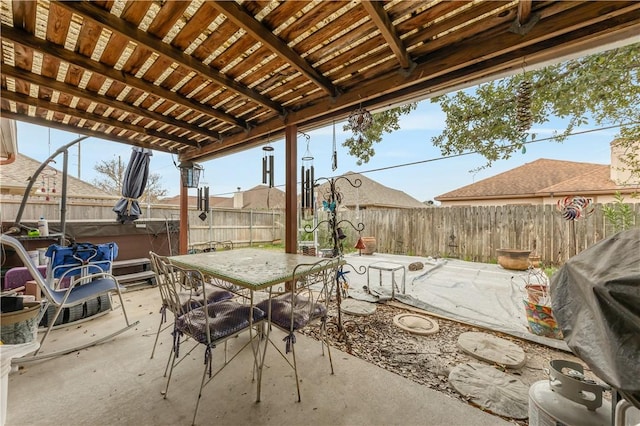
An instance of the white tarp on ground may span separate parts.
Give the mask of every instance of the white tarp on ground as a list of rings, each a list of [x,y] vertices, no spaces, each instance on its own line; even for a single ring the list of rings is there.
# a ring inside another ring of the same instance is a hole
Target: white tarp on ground
[[[371,256],[346,255],[345,260],[356,267],[367,267],[376,262],[392,262],[407,266],[406,293],[401,295],[401,272],[396,272],[396,300],[438,315],[529,340],[562,350],[569,350],[564,341],[538,336],[528,330],[525,307],[522,300],[526,298],[524,277],[528,271],[516,271],[506,270],[498,265],[470,262],[453,259],[438,259],[382,254],[375,254]],[[350,282],[349,295],[354,298],[367,301],[388,300],[391,294],[391,272],[382,272],[382,287],[379,286],[379,271],[370,270],[370,284],[373,296],[368,294],[363,288],[367,283],[367,273],[361,276],[351,272],[347,275]],[[412,272],[408,270],[408,265],[413,262],[423,262],[425,266],[422,270]]]

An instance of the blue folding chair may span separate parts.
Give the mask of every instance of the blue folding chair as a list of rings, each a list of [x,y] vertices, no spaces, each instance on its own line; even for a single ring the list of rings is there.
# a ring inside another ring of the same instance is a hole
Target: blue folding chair
[[[48,268],[46,281],[38,271],[37,266],[33,263],[23,245],[16,239],[7,235],[1,235],[0,240],[2,244],[13,248],[23,262],[42,291],[45,302],[44,312],[49,304],[56,307],[53,317],[49,320],[47,329],[40,342],[40,346],[31,357],[20,359],[20,362],[50,358],[66,354],[98,344],[108,340],[137,325],[139,321],[130,324],[121,293],[124,288],[119,285],[116,278],[111,274],[111,265],[117,253],[117,247],[115,243],[104,244],[97,246],[86,244],[68,247],[53,245],[48,249],[47,254],[51,259]],[[107,336],[82,345],[50,353],[37,356],[56,321],[65,308],[73,307],[104,295],[109,296],[115,292],[118,296],[126,324],[125,327]]]

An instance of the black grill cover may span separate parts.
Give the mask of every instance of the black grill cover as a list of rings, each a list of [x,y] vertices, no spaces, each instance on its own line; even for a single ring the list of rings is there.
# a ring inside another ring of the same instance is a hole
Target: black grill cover
[[[640,408],[640,229],[633,229],[618,233],[599,242],[568,260],[551,279],[552,308],[559,326],[570,349],[591,368],[598,377],[616,389],[635,406]]]

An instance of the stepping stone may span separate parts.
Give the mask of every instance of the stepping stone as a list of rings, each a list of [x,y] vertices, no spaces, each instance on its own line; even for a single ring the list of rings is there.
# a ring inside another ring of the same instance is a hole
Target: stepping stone
[[[421,335],[428,335],[433,334],[439,331],[438,323],[434,320],[425,316],[419,315],[412,313],[397,314],[393,319],[393,323],[400,328],[411,333]]]
[[[424,264],[421,262],[412,262],[414,263],[410,263],[408,267],[409,271],[415,271],[420,270],[424,268]]]
[[[523,349],[514,343],[487,333],[477,332],[467,332],[461,334],[458,339],[458,347],[464,352],[480,360],[501,365],[508,368],[518,369],[524,366],[526,362],[526,357]]]
[[[517,419],[526,419],[528,415],[528,397],[529,387],[516,377],[484,364],[476,363],[465,363],[454,367],[449,374],[449,382],[460,394],[468,398],[473,403],[485,410],[501,416]]]
[[[341,302],[340,307],[341,311],[347,314],[362,316],[367,316],[371,315],[375,312],[377,308],[375,304],[370,302],[352,299],[346,299]]]

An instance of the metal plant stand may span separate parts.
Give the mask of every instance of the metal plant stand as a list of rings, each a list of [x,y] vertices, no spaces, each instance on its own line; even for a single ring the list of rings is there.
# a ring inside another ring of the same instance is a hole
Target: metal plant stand
[[[345,219],[339,220],[337,216],[337,212],[342,201],[342,195],[337,185],[338,182],[343,181],[355,188],[359,188],[362,183],[360,179],[355,179],[353,182],[344,176],[333,178],[319,178],[314,181],[314,187],[318,186],[318,182],[324,180],[328,182],[328,190],[318,196],[322,198],[322,203],[324,210],[328,212],[327,219],[318,222],[314,227],[306,225],[303,230],[308,233],[315,232],[321,225],[326,224],[328,225],[332,243],[331,257],[343,259],[343,241],[346,237],[343,231],[342,227],[346,225],[350,227],[359,233],[364,230],[364,223],[353,224],[351,221]],[[337,323],[335,324],[341,336],[347,339],[342,319],[340,306],[342,301],[342,289],[341,287],[344,283],[344,274],[350,271],[344,271],[344,267],[349,267],[355,272],[362,275],[366,272],[366,268],[360,267],[359,269],[348,263],[344,263],[339,268],[335,281],[337,308]]]

